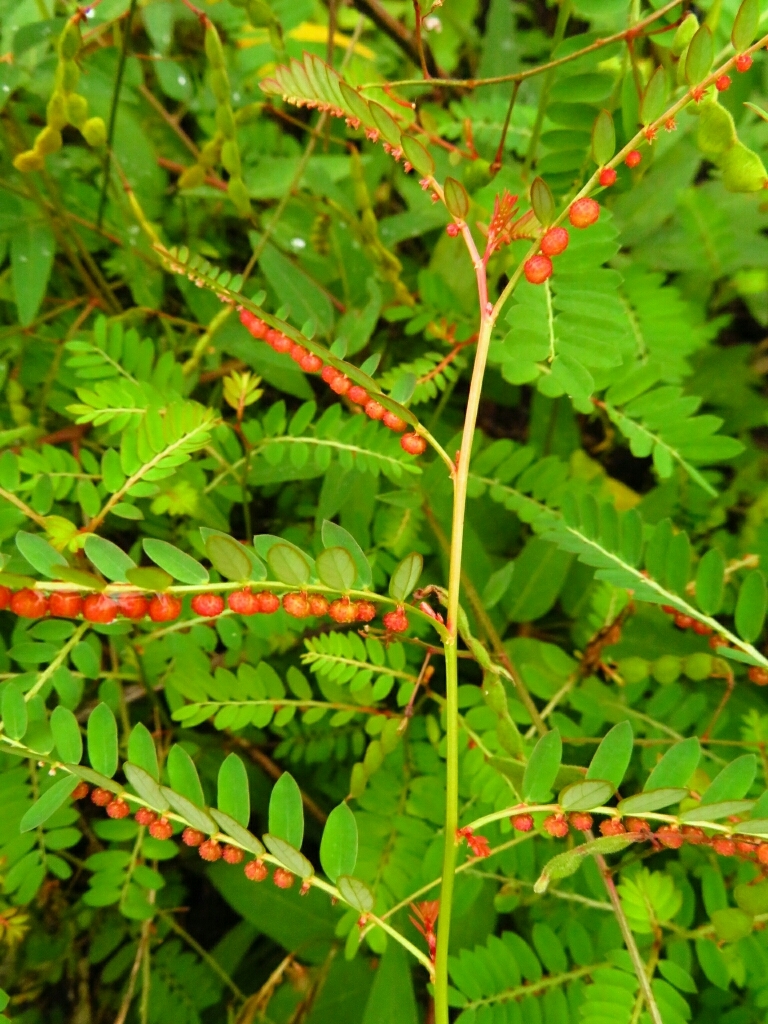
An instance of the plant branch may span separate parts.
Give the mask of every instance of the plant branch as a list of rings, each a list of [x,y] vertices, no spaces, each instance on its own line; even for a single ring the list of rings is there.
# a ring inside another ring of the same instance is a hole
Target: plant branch
[[[130,42],[133,17],[137,4],[137,0],[131,0],[126,17],[126,21],[117,68],[111,103],[107,133],[106,148],[103,166],[103,178],[97,211],[96,223],[97,227],[101,228],[107,199],[110,177],[112,149],[123,76]]]

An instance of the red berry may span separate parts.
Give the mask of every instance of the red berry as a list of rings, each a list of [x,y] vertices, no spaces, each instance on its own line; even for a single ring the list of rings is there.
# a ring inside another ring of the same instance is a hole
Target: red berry
[[[713,839],[712,846],[713,850],[719,855],[728,857],[733,856],[736,852],[736,845],[733,840],[723,837]]]
[[[66,618],[75,618],[81,613],[83,600],[79,594],[72,592],[55,592],[50,595],[49,602],[49,611],[52,616]]]
[[[541,252],[546,256],[551,257],[561,254],[567,247],[569,243],[569,234],[566,228],[560,227],[554,227],[547,231],[542,238],[540,244]]]
[[[284,594],[282,600],[282,605],[285,611],[290,615],[297,618],[304,618],[310,615],[310,606],[307,594],[302,592]]]
[[[366,406],[369,400],[369,396],[366,390],[362,386],[354,385],[349,388],[347,396],[350,401],[361,406]]]
[[[83,602],[83,617],[90,622],[106,624],[112,622],[117,616],[118,609],[116,604],[111,598],[104,594],[95,594],[87,596]]]
[[[738,72],[743,73],[747,71],[751,68],[753,61],[751,54],[744,53],[738,55],[735,61],[735,67]]]
[[[267,341],[276,352],[283,353],[289,353],[293,345],[291,339],[279,331],[274,330],[269,332],[267,336]]]
[[[679,849],[682,845],[684,841],[684,836],[676,826],[672,825],[663,825],[655,832],[655,838],[665,847],[671,849]]]
[[[716,89],[720,92],[726,91],[730,87],[732,83],[731,77],[726,74],[723,74],[716,79],[715,83]]]
[[[528,813],[521,813],[510,818],[511,822],[515,830],[523,832],[528,832],[532,830],[534,826],[534,820],[532,815]]]
[[[239,591],[234,591],[229,594],[228,600],[229,608],[235,613],[248,616],[256,614],[259,610],[259,600],[257,595],[254,594],[249,587]]]
[[[330,389],[340,396],[347,394],[351,386],[351,381],[345,374],[339,374],[330,382]]]
[[[222,857],[228,864],[236,864],[241,863],[244,858],[244,851],[241,849],[228,844],[224,846]]]
[[[244,871],[245,876],[251,881],[260,882],[264,881],[268,875],[268,870],[266,864],[262,861],[258,859],[250,860],[245,866]]]
[[[692,627],[695,620],[689,616],[681,613],[677,613],[674,618],[674,624],[682,630],[686,630]]]
[[[148,599],[140,594],[125,594],[119,596],[117,600],[118,610],[123,617],[132,620],[139,620],[143,618],[147,615],[149,604]]]
[[[605,187],[609,187],[615,184],[617,177],[617,173],[615,169],[606,167],[601,170],[599,177],[599,184]]]
[[[382,417],[382,421],[386,427],[396,432],[400,433],[404,431],[407,425],[406,422],[395,414],[387,410]]]
[[[223,597],[217,594],[200,594],[193,597],[191,603],[192,610],[198,615],[206,617],[216,617],[224,610],[225,604]]]
[[[358,601],[356,604],[356,621],[363,622],[370,622],[376,617],[376,607],[371,601]]]
[[[629,168],[633,168],[639,165],[642,159],[641,153],[636,150],[632,150],[627,155],[625,159],[625,163]]]
[[[300,364],[303,359],[311,353],[303,346],[297,343],[293,343],[289,353],[292,360]]]
[[[403,608],[401,607],[387,613],[383,617],[383,623],[386,629],[391,632],[403,632],[407,631],[409,624],[407,616]]]
[[[320,376],[324,382],[330,385],[336,377],[340,376],[340,372],[334,367],[330,365],[325,365]]]
[[[114,794],[110,791],[99,787],[93,789],[91,793],[91,800],[96,806],[105,807],[114,800]]]
[[[11,602],[12,592],[9,587],[0,586],[0,611],[8,608]]]
[[[598,220],[600,211],[599,205],[594,199],[587,197],[583,197],[572,204],[569,210],[569,218],[571,223],[574,227],[582,229],[590,226]]]
[[[267,330],[266,324],[260,319],[248,310],[241,309],[239,315],[240,321],[253,337],[259,339],[264,338]]]
[[[157,819],[157,814],[149,808],[143,807],[138,810],[134,816],[135,821],[142,826],[151,826]]]
[[[706,841],[706,836],[702,829],[694,826],[684,825],[681,830],[685,840],[692,845],[700,845]]]
[[[256,606],[256,611],[263,614],[273,614],[280,608],[280,601],[276,595],[268,591],[263,591],[255,594]]]
[[[222,850],[221,846],[216,840],[208,839],[201,844],[198,849],[199,856],[204,860],[210,862],[218,861],[222,856]]]
[[[420,435],[414,432],[409,432],[402,435],[400,439],[400,444],[404,451],[409,454],[414,456],[421,455],[426,451],[427,443],[425,439]]]
[[[86,797],[89,792],[89,787],[87,783],[83,781],[81,781],[72,792],[71,797],[74,800],[80,800]]]
[[[167,818],[162,817],[149,825],[149,832],[151,836],[159,840],[166,840],[170,839],[173,833],[173,828],[170,822]]]
[[[768,865],[768,843],[763,842],[758,846],[757,853],[757,858],[759,862],[763,865]]]
[[[347,597],[332,601],[329,607],[328,613],[333,620],[340,623],[350,623],[356,621],[356,608],[354,603]]]
[[[748,677],[750,681],[759,686],[763,686],[768,685],[768,670],[755,666],[751,666],[748,670]]]
[[[662,611],[666,614],[671,615],[677,615],[677,609],[672,606],[668,605],[661,605],[660,607]]]
[[[319,373],[323,367],[323,362],[320,357],[313,353],[309,353],[299,361],[300,368],[305,372],[310,373]]]
[[[583,831],[585,832],[591,830],[593,823],[592,815],[585,812],[575,812],[569,815],[569,819],[571,826],[578,831]]]
[[[751,842],[743,840],[736,840],[736,853],[740,856],[746,858],[751,858],[752,853],[756,850],[755,844]]]
[[[127,817],[130,813],[130,808],[127,802],[122,799],[118,798],[112,800],[106,807],[106,811],[109,817],[116,819],[121,819]]]
[[[386,413],[385,407],[378,402],[371,399],[365,406],[365,414],[374,420],[382,420]]]
[[[182,609],[181,601],[169,594],[157,594],[149,602],[148,612],[150,619],[154,622],[165,622],[172,621],[178,618]]]
[[[600,831],[603,836],[613,836],[622,834],[626,832],[625,827],[620,819],[616,818],[606,818],[601,822],[599,827]]]
[[[692,627],[696,634],[704,636],[708,635],[712,632],[709,626],[702,622],[695,620]]]
[[[535,255],[527,260],[524,265],[524,272],[527,282],[534,284],[541,284],[551,277],[553,270],[552,260],[548,256],[542,255]]]
[[[45,615],[48,609],[48,602],[46,597],[42,593],[35,590],[27,589],[23,589],[13,594],[10,603],[10,610],[21,617],[30,618],[39,618]]]
[[[292,873],[282,868],[279,867],[274,870],[273,878],[274,884],[281,889],[288,889],[293,885],[294,877]]]
[[[446,231],[449,237],[457,237],[459,233],[460,229],[458,225],[454,223],[449,223],[446,228]]]
[[[183,830],[181,837],[183,843],[188,846],[193,847],[200,847],[205,840],[205,833],[191,827],[188,827]]]
[[[553,837],[558,838],[563,838],[568,835],[569,829],[568,823],[563,814],[552,814],[547,817],[543,823],[544,830]]]
[[[314,616],[325,616],[328,612],[329,604],[327,600],[324,596],[317,594],[313,594],[309,596],[309,606],[310,614]]]

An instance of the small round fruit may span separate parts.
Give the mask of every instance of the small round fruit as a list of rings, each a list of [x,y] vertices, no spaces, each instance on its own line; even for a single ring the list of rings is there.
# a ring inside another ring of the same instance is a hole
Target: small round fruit
[[[91,800],[96,806],[105,807],[114,800],[114,794],[110,791],[100,787],[92,789],[91,796]]]
[[[599,184],[604,187],[610,187],[614,185],[617,179],[617,171],[613,168],[606,167],[601,170],[599,177]]]
[[[627,155],[625,159],[625,164],[630,168],[636,168],[641,162],[642,158],[641,153],[637,150],[632,150]]]
[[[712,845],[713,850],[719,855],[728,857],[733,856],[736,852],[736,843],[731,839],[722,837],[713,840]]]
[[[158,817],[156,813],[150,809],[145,807],[141,807],[134,816],[135,821],[140,825],[146,827],[151,825],[156,821]]]
[[[706,842],[706,835],[702,829],[698,827],[688,825],[684,825],[681,830],[685,840],[692,845],[700,845]]]
[[[547,231],[542,238],[540,244],[541,252],[546,256],[551,257],[561,254],[568,247],[569,241],[569,234],[566,228],[560,227],[554,227]]]
[[[356,621],[356,607],[354,602],[351,601],[346,597],[332,601],[329,607],[328,613],[333,620],[340,623],[350,623]]]
[[[569,819],[570,825],[576,830],[585,832],[591,830],[593,823],[593,819],[591,814],[584,812],[574,812],[570,814]]]
[[[695,620],[689,616],[681,613],[677,613],[674,618],[674,623],[680,630],[686,630],[692,627]]]
[[[404,431],[407,425],[406,422],[395,414],[387,410],[382,417],[382,421],[386,427],[396,432],[400,433]]]
[[[322,380],[329,385],[339,376],[342,374],[334,367],[330,365],[326,365],[323,369],[321,375]]]
[[[547,256],[543,255],[535,255],[527,260],[524,265],[524,274],[528,282],[534,284],[541,284],[551,277],[553,272],[553,267],[551,259]]]
[[[626,828],[619,818],[605,818],[600,824],[599,828],[602,835],[605,836],[614,836],[623,834],[626,832]]]
[[[224,846],[222,856],[225,861],[230,864],[240,864],[244,858],[244,854],[243,850],[228,844]]]
[[[385,407],[375,400],[370,400],[365,406],[365,412],[368,417],[374,420],[382,420],[386,413]]]
[[[555,838],[563,838],[567,836],[569,831],[569,825],[563,814],[551,814],[543,822],[543,829],[550,835]]]
[[[282,600],[282,605],[285,611],[290,615],[297,618],[304,618],[310,615],[310,609],[309,600],[307,594],[302,592],[284,594]]]
[[[172,621],[178,618],[182,609],[181,601],[169,594],[157,594],[149,602],[148,612],[150,619],[154,622],[165,622]]]
[[[268,868],[264,862],[258,859],[250,860],[245,866],[244,871],[245,876],[250,880],[256,882],[262,882],[268,877]]]
[[[311,353],[303,346],[297,343],[292,344],[289,354],[292,360],[299,364],[300,364],[303,359]]]
[[[345,375],[340,373],[330,382],[330,389],[339,395],[343,395],[347,394],[351,386],[351,380]]]
[[[416,456],[421,455],[426,451],[427,443],[425,439],[420,435],[414,432],[409,432],[402,435],[400,439],[400,444],[403,450],[408,454]]]
[[[278,597],[270,591],[261,591],[255,595],[256,603],[256,609],[259,613],[266,614],[274,614],[280,608],[280,602]]]
[[[289,889],[293,884],[294,880],[294,876],[291,872],[279,867],[274,870],[273,878],[274,884],[281,889]]]
[[[166,840],[170,839],[173,833],[173,828],[170,822],[167,818],[162,817],[150,824],[149,828],[149,832],[152,837],[159,840]]]
[[[697,620],[695,620],[692,627],[693,631],[697,634],[702,636],[706,636],[710,635],[712,631],[711,628],[704,623]]]
[[[105,594],[95,594],[87,596],[83,602],[83,617],[88,621],[96,623],[105,624],[112,622],[117,616],[118,609],[116,603]]]
[[[684,837],[677,827],[669,825],[664,825],[657,829],[655,836],[656,840],[669,849],[679,849],[682,845],[684,841]]]
[[[267,338],[272,348],[277,352],[288,354],[293,346],[291,339],[279,331],[270,331]],[[272,335],[271,341],[270,334]]]
[[[203,860],[210,862],[218,861],[222,856],[222,850],[221,846],[216,840],[208,839],[201,844],[198,849],[198,853]]]
[[[231,592],[228,597],[229,608],[235,613],[248,616],[256,614],[260,609],[257,595],[254,595],[250,588]]]
[[[573,226],[580,229],[584,229],[594,224],[599,219],[600,208],[598,203],[593,199],[589,197],[583,197],[572,204],[569,210],[569,220]]]
[[[248,310],[241,309],[239,314],[240,322],[253,337],[259,339],[263,339],[267,330],[266,324],[260,319]]]
[[[10,605],[12,597],[12,591],[7,586],[0,586],[0,610],[6,610]]]
[[[317,594],[313,594],[309,596],[309,611],[312,616],[323,616],[328,613],[329,603],[324,596]]]
[[[355,606],[356,610],[356,621],[363,622],[370,622],[375,618],[377,610],[375,605],[369,601],[358,601]]]
[[[117,798],[110,801],[110,802],[106,807],[106,811],[109,817],[115,819],[121,819],[127,817],[130,813],[130,808],[128,804],[124,799]]]
[[[49,612],[53,617],[71,618],[75,618],[81,613],[83,601],[80,595],[74,592],[55,592],[50,595],[49,602]]]
[[[644,819],[636,817],[627,817],[624,822],[627,832],[634,833],[650,833],[650,828],[649,823]]]
[[[529,813],[523,813],[511,817],[511,822],[514,829],[523,832],[528,832],[532,830],[534,826],[534,821],[533,816]]]
[[[140,594],[125,594],[118,597],[117,602],[119,613],[125,618],[132,620],[139,620],[144,618],[147,614],[149,606],[149,602],[147,598]]]
[[[731,78],[727,74],[723,74],[716,79],[715,84],[717,91],[722,92],[727,90],[731,86],[732,82]]]
[[[309,352],[299,363],[300,368],[305,372],[310,373],[317,373],[321,371],[323,367],[323,362],[321,358],[315,354]]]
[[[757,859],[763,866],[768,865],[768,843],[762,842],[759,846],[757,852]]]
[[[191,608],[197,615],[205,617],[217,617],[224,610],[225,604],[223,597],[217,594],[200,594],[193,597],[191,603]]]
[[[13,594],[10,603],[10,610],[21,617],[35,619],[44,616],[48,609],[48,599],[40,592],[29,589],[23,589]]]
[[[735,67],[738,72],[743,73],[747,71],[751,68],[753,61],[751,54],[744,53],[738,55],[735,61]]]
[[[403,632],[407,631],[409,624],[407,616],[403,608],[399,608],[387,613],[383,617],[383,623],[386,629],[391,632]]]
[[[748,670],[748,677],[751,682],[759,686],[763,686],[768,685],[768,670],[757,666],[751,666]]]
[[[369,396],[365,388],[357,385],[352,385],[346,395],[350,401],[361,406],[365,406],[369,400]]]
[[[205,833],[191,827],[188,827],[183,830],[181,837],[183,843],[188,846],[193,848],[200,847],[205,840]]]
[[[673,615],[677,614],[677,609],[672,606],[668,605],[661,605],[660,608],[664,613],[669,615]]]
[[[76,801],[83,799],[89,794],[89,787],[87,783],[83,781],[81,781],[72,792],[71,798]]]

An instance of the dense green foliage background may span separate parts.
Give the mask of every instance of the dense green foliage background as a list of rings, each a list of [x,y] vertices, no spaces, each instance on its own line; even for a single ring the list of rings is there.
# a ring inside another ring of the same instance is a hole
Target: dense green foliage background
[[[361,549],[357,587],[385,595],[392,572],[413,551],[425,559],[419,585],[446,585],[452,485],[440,457],[406,455],[395,435],[249,334],[218,297],[209,265],[176,274],[154,241],[246,277],[240,292],[257,307],[370,374],[453,456],[459,443],[478,322],[475,276],[461,237],[449,237],[447,209],[363,132],[258,86],[305,50],[331,62],[352,86],[422,77],[412,4],[398,0],[201,2],[223,41],[225,84],[197,14],[179,0],[102,0],[86,13],[74,51],[63,55],[62,33],[77,8],[68,0],[0,0],[0,536],[3,580],[16,590],[28,578],[84,582],[72,569],[120,580],[127,564],[81,544],[95,530],[140,565],[150,558],[192,587],[212,530],[236,537],[265,560],[278,537],[314,557],[333,545]],[[635,741],[620,795],[677,786],[673,820],[704,802],[766,825],[768,706],[761,681],[768,553],[767,418],[768,192],[733,189],[723,152],[701,126],[705,105],[689,104],[609,189],[599,190],[600,221],[572,238],[547,285],[519,284],[493,335],[469,484],[462,599],[470,631],[503,669],[508,712],[525,741],[512,757],[467,644],[460,660],[460,824],[516,806],[536,734],[558,729],[565,765],[531,799],[579,778],[610,727],[628,720]],[[186,598],[179,622],[101,625],[0,615],[0,879],[0,980],[14,1024],[299,1024],[414,1024],[432,1019],[427,972],[400,943],[316,886],[307,893],[247,881],[240,866],[206,863],[177,840],[154,840],[130,818],[111,820],[88,801],[63,800],[51,817],[20,833],[24,814],[63,777],[48,768],[65,757],[49,716],[63,706],[83,728],[96,705],[107,723],[87,727],[91,767],[106,772],[100,732],[116,720],[121,760],[136,761],[147,728],[159,753],[163,781],[201,804],[240,809],[242,775],[221,784],[220,766],[237,752],[249,780],[251,829],[295,836],[295,793],[269,794],[286,769],[303,793],[306,856],[316,868],[327,814],[348,797],[360,838],[354,873],[374,896],[375,910],[426,955],[409,903],[438,898],[445,799],[444,673],[438,635],[416,609],[402,637],[286,615],[195,617]],[[494,854],[475,860],[462,845],[453,914],[450,998],[464,1024],[629,1024],[650,1019],[595,859],[541,893],[532,887],[551,857],[583,839],[542,835],[542,811],[531,833],[514,833],[507,812],[481,828]],[[561,209],[595,169],[590,131],[600,109],[612,112],[619,150],[643,125],[642,98],[656,66],[665,69],[661,113],[688,89],[672,41],[690,5],[676,4],[640,32],[519,82],[367,88],[432,152],[437,182],[456,177],[472,199],[467,221],[480,245],[497,195],[507,188],[527,211],[532,178],[543,176]],[[617,885],[664,1020],[754,1024],[768,1014],[768,886],[754,846],[733,857],[687,843],[677,852],[645,843],[612,858]],[[582,49],[655,13],[659,0],[422,1],[421,35],[432,74],[477,79],[510,75]],[[718,97],[746,148],[762,154],[768,138],[765,52]],[[716,67],[729,58],[737,0],[707,0],[690,8],[713,32]],[[487,276],[494,301],[531,244],[523,238],[492,255]],[[34,141],[73,93],[71,123]],[[703,632],[677,628],[661,603],[698,619]],[[190,564],[141,545],[148,537],[199,560]],[[671,747],[679,760],[649,785],[649,773]],[[255,558],[252,578],[291,581]],[[709,782],[733,762],[715,797]]]

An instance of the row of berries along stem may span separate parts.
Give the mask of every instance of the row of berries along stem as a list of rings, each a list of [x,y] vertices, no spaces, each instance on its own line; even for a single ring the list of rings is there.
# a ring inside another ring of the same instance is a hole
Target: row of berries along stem
[[[134,621],[149,617],[152,622],[163,623],[177,620],[182,612],[182,601],[173,594],[162,592],[149,597],[137,592],[120,593],[114,597],[102,592],[83,596],[78,591],[53,589],[49,595],[38,589],[24,588],[14,592],[8,587],[0,585],[0,610],[8,609],[23,618],[38,619],[47,615],[58,618],[79,618],[98,624],[109,624],[119,616]],[[289,591],[280,598],[269,590],[255,592],[249,587],[234,590],[225,597],[211,591],[195,594],[191,600],[192,611],[204,618],[215,618],[222,614],[227,606],[231,612],[245,616],[276,613],[281,605],[288,615],[298,619],[327,616],[339,624],[371,623],[378,613],[377,605],[369,600],[352,600],[347,595],[330,601],[322,594],[303,591]],[[409,622],[404,605],[397,605],[383,616],[383,624],[389,633],[407,632]]]
[[[682,631],[692,630],[700,636],[709,636],[709,646],[715,650],[721,647],[730,646],[726,638],[716,633],[706,624],[682,612],[670,605],[661,605],[660,610],[672,617],[675,626]],[[759,686],[768,686],[768,670],[758,666],[749,666],[747,674],[750,681]]]

